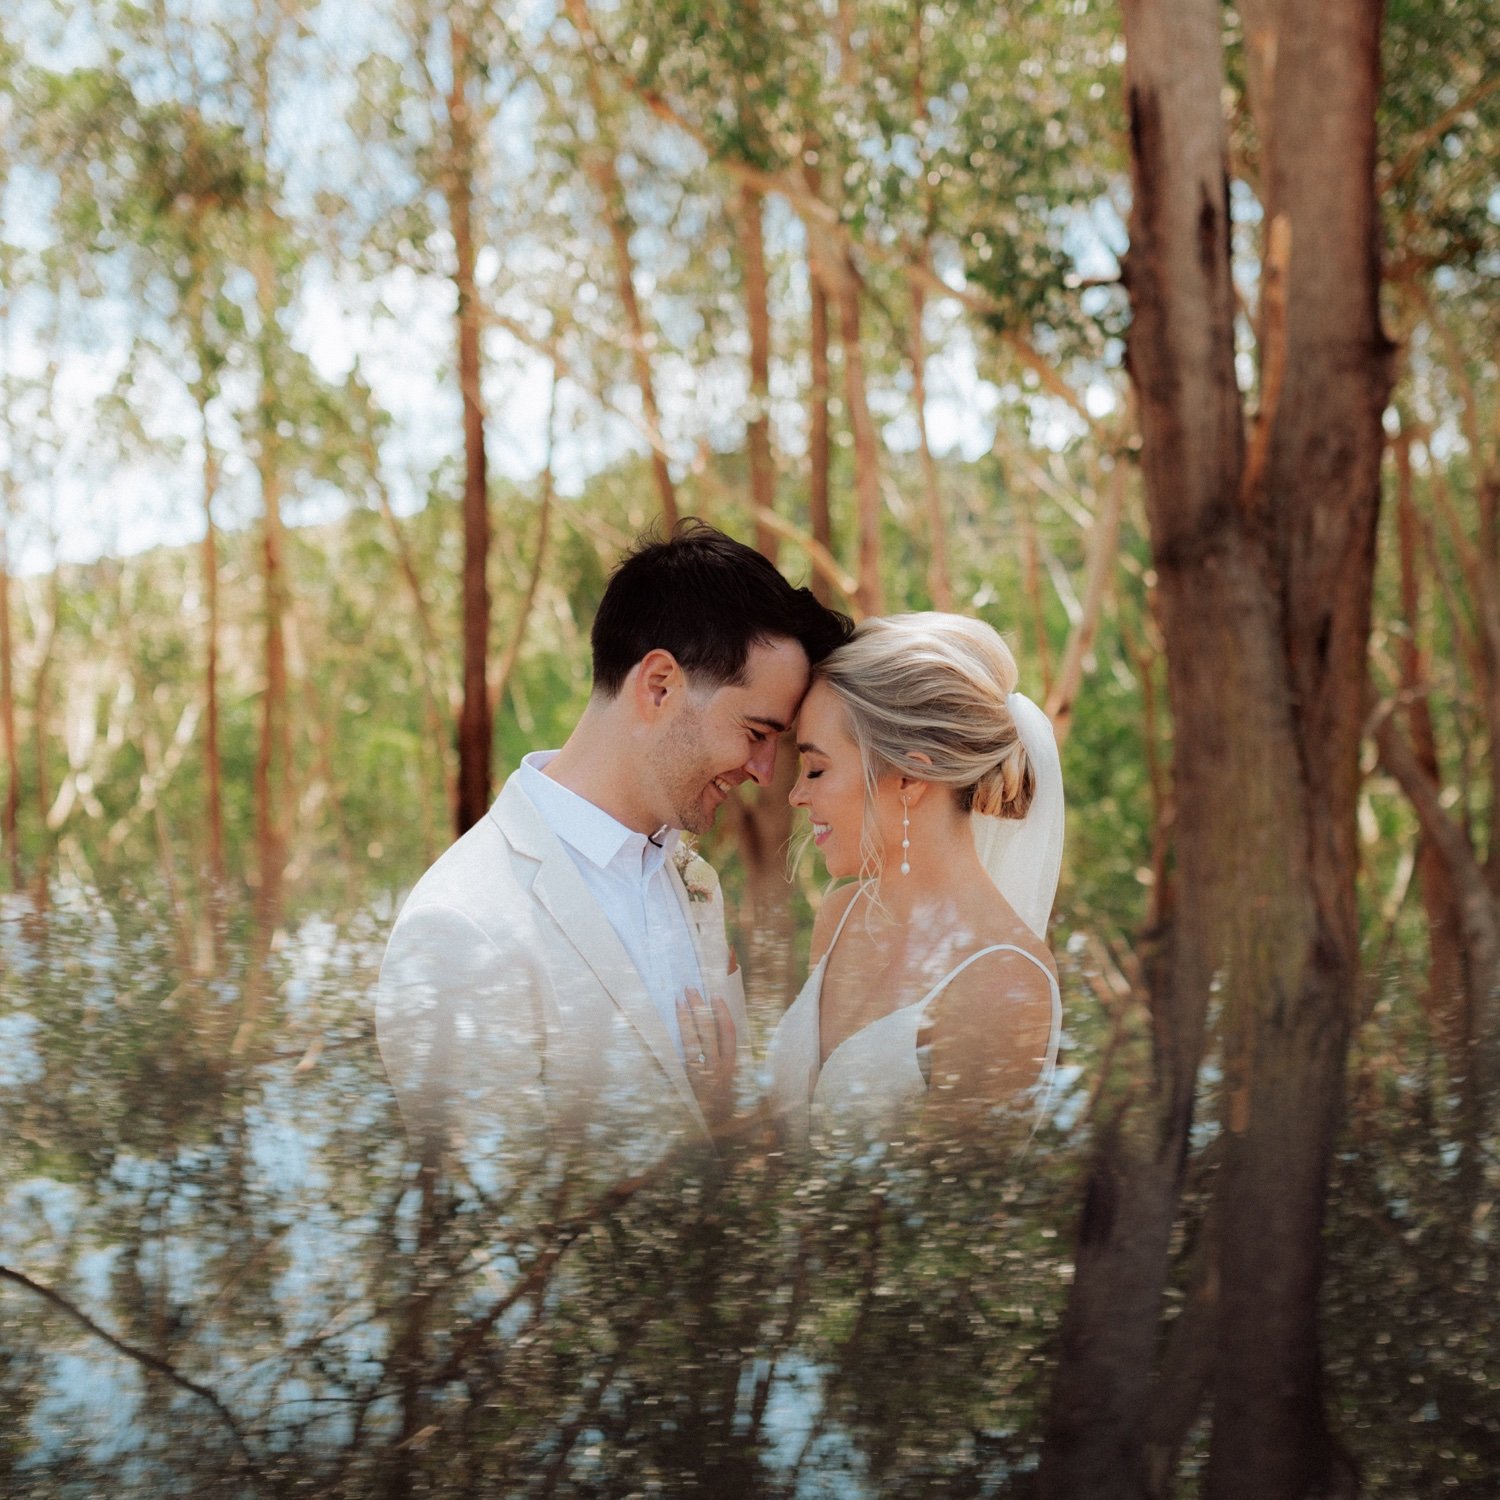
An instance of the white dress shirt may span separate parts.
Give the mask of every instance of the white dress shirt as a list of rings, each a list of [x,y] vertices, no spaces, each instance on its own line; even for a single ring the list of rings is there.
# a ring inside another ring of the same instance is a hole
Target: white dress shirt
[[[658,844],[630,829],[588,800],[542,773],[557,751],[540,751],[524,756],[518,773],[527,796],[552,832],[558,837],[631,958],[681,1055],[683,1048],[676,1010],[677,1001],[689,987],[704,995],[704,986],[690,927],[665,865],[681,839],[678,830],[669,830]]]

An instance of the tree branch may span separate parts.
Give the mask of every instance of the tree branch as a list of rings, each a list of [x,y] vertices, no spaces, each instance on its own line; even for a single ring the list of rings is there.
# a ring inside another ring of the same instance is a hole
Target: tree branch
[[[167,1361],[119,1338],[105,1329],[80,1308],[55,1290],[7,1266],[0,1265],[0,1280],[8,1281],[35,1294],[72,1318],[118,1353],[201,1399],[210,1406],[233,1437],[247,1468],[257,1484],[264,1484],[265,1476],[236,1419],[214,1391],[182,1374]]]

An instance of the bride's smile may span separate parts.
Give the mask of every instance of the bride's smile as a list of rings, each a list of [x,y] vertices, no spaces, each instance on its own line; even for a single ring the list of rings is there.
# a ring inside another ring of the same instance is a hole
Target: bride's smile
[[[797,723],[797,747],[801,760],[800,775],[788,798],[793,806],[806,809],[812,826],[813,840],[823,856],[830,877],[860,874],[872,847],[865,842],[872,831],[866,830],[866,791],[859,749],[850,732],[847,714],[835,695],[823,684],[815,683],[804,699]]]

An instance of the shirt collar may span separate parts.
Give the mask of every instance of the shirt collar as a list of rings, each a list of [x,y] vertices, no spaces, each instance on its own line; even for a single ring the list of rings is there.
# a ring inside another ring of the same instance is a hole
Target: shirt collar
[[[619,861],[644,880],[654,875],[678,846],[681,832],[672,828],[660,836],[660,845],[631,829],[582,796],[542,773],[558,751],[535,751],[522,758],[518,773],[527,795],[555,834],[602,871]]]

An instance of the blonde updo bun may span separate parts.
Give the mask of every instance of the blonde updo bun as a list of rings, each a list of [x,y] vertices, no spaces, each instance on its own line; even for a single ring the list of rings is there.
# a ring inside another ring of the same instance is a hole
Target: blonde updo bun
[[[1002,818],[1023,819],[1029,810],[1035,794],[1035,773],[1023,743],[1017,735],[1013,748],[972,788],[970,806],[974,813]]]
[[[846,643],[814,667],[814,677],[827,683],[845,707],[871,795],[878,776],[893,772],[951,788],[962,811],[1014,819],[1024,818],[1035,794],[1035,775],[1007,702],[1019,676],[1013,654],[993,628],[977,620],[939,612],[919,612],[865,620]]]

